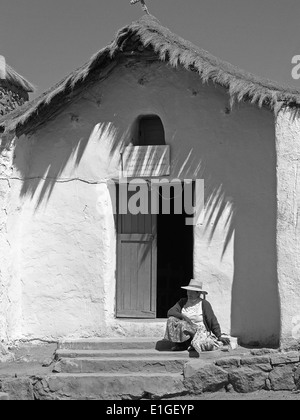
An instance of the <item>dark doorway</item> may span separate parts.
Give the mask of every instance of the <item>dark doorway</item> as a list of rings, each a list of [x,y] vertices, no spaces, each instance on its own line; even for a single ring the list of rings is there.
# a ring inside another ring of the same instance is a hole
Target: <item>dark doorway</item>
[[[182,297],[186,296],[185,290],[181,289],[181,286],[188,284],[193,275],[193,226],[187,225],[185,219],[189,216],[184,212],[183,205],[181,214],[175,214],[174,209],[174,191],[171,187],[170,202],[171,200],[170,210],[170,214],[162,214],[161,203],[160,199],[160,211],[157,217],[157,314],[157,318],[166,318],[168,309],[172,306]]]
[[[150,211],[152,195],[149,190],[148,210],[147,214],[119,214],[119,204],[117,199],[118,214],[117,221],[118,242],[117,251],[117,279],[116,312],[117,317],[126,318],[166,318],[168,309],[176,303],[179,298],[186,296],[186,291],[180,287],[187,284],[193,276],[193,226],[186,223],[187,219],[191,220],[191,215],[186,214],[184,210],[184,192],[183,185],[179,181],[175,188],[167,183],[165,191],[162,187],[155,188],[155,193],[159,200],[154,200],[159,206],[153,215]],[[135,193],[127,191],[127,200]],[[119,185],[116,192],[119,198]]]

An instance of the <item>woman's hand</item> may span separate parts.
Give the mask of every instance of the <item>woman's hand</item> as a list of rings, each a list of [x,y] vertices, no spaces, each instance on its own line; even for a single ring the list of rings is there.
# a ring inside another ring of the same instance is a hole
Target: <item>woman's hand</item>
[[[218,338],[218,341],[220,341],[225,345],[229,345],[230,343],[230,339],[228,337],[222,336]]]

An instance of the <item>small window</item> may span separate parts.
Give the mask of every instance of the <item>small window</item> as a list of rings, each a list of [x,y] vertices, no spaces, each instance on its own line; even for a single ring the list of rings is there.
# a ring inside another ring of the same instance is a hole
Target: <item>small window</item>
[[[157,116],[151,115],[149,116],[144,116],[139,119],[138,124],[138,138],[137,145],[165,145],[165,137],[164,128],[161,119]]]

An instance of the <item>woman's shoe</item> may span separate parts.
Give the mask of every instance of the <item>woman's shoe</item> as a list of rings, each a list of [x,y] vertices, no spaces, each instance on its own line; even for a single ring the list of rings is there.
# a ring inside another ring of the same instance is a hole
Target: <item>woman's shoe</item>
[[[173,351],[183,351],[187,350],[190,345],[191,341],[191,339],[187,340],[187,341],[175,344],[171,349]]]
[[[174,345],[171,349],[171,351],[182,351],[186,350],[186,347],[181,344],[178,344]]]

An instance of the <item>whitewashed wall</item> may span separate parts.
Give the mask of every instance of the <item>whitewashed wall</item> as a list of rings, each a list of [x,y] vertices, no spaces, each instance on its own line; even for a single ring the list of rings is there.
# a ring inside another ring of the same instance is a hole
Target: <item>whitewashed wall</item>
[[[18,139],[15,151],[14,174],[10,182],[10,212],[8,218],[8,233],[10,246],[14,251],[14,277],[1,279],[1,290],[14,289],[16,297],[2,315],[1,336],[13,339],[47,339],[129,335],[162,337],[165,325],[164,321],[142,321],[118,320],[114,319],[116,252],[116,237],[107,180],[119,175],[119,148],[131,141],[131,129],[136,118],[142,114],[158,114],[163,121],[167,143],[171,146],[172,172],[170,178],[205,178],[206,218],[195,230],[194,265],[195,275],[203,280],[209,293],[208,299],[212,304],[224,331],[240,336],[243,342],[273,344],[278,341],[280,330],[280,319],[276,255],[276,170],[274,117],[271,112],[245,104],[235,106],[231,113],[227,113],[228,96],[221,87],[202,84],[196,74],[155,63],[150,65],[121,66],[106,80],[85,93],[81,99],[64,110],[60,116],[49,122],[33,136]],[[15,313],[14,322],[7,322],[11,312]]]
[[[300,187],[299,176],[300,166],[299,162],[300,156],[300,122],[296,112],[292,110],[285,109],[279,113],[276,123],[277,174],[278,194],[278,220],[277,224],[278,262],[278,278],[281,301],[281,320],[282,346],[288,346],[300,340],[300,239],[299,212],[300,200]]]

